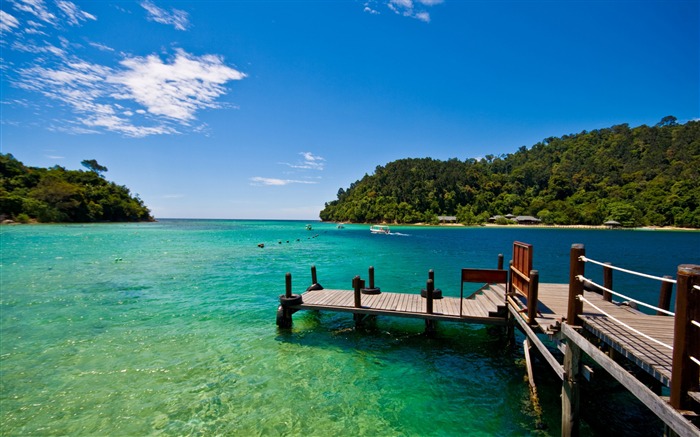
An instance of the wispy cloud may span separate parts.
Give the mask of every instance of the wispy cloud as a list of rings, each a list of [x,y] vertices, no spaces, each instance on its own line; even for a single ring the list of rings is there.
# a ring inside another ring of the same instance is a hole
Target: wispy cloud
[[[20,22],[12,15],[0,9],[0,33],[9,32],[18,27]]]
[[[427,8],[443,3],[444,0],[369,0],[364,3],[364,12],[375,15],[380,13],[377,4],[382,4],[390,10],[399,15],[416,19],[428,23],[431,21],[430,13],[428,12]]]
[[[303,160],[296,163],[282,163],[292,168],[301,169],[323,170],[325,166],[325,159],[310,152],[301,152],[299,153],[303,158]]]
[[[75,26],[79,25],[82,21],[93,20],[98,20],[95,16],[87,12],[81,10],[73,3],[69,1],[63,0],[59,0],[55,3],[67,18],[68,24]]]
[[[36,92],[67,105],[75,111],[84,127],[103,129],[134,137],[142,137],[150,135],[179,133],[177,125],[188,126],[196,117],[196,112],[204,108],[218,108],[216,99],[226,93],[225,84],[230,81],[243,79],[246,75],[225,65],[222,58],[213,55],[195,56],[178,49],[171,62],[165,62],[155,55],[144,57],[128,57],[120,62],[120,68],[113,68],[88,62],[75,57],[68,57],[51,67],[36,65],[18,70],[19,76],[14,84],[23,89]],[[49,46],[39,51],[51,52]],[[56,50],[55,55],[62,55]]]
[[[320,177],[315,177],[311,178],[305,175],[307,170],[313,170],[322,171],[325,166],[325,158],[314,154],[310,152],[299,152],[303,159],[296,163],[281,162],[280,164],[295,169],[292,173],[303,177],[298,179],[267,178],[258,176],[250,178],[251,185],[258,186],[283,186],[291,184],[317,184]]]
[[[48,10],[43,0],[11,0],[15,9],[19,11],[29,13],[42,21],[53,25],[57,23],[57,19],[56,15]]]
[[[38,101],[35,96],[40,95],[69,110],[72,116],[60,118],[55,110],[51,112],[51,120],[43,125],[50,130],[80,134],[102,132],[114,132],[131,137],[180,133],[186,131],[200,133],[208,131],[206,124],[197,121],[198,112],[204,109],[222,108],[221,98],[229,91],[228,86],[231,81],[242,80],[247,75],[226,64],[222,57],[214,54],[194,55],[182,49],[176,49],[169,55],[134,56],[114,49],[97,41],[87,41],[88,45],[72,43],[66,36],[70,28],[98,19],[95,15],[82,10],[69,0],[8,0],[14,9],[11,13],[0,9],[0,28],[3,38],[2,47],[11,51],[34,55],[32,60],[23,55],[19,61],[3,71],[3,81],[34,95],[27,100],[37,101],[36,108],[48,115],[50,103]],[[149,0],[140,3],[149,13],[150,19],[184,29],[189,25],[186,12],[173,9],[168,13]],[[92,62],[85,59],[86,47],[96,48],[102,52],[100,59],[113,55],[112,61]]]
[[[313,181],[303,180],[281,179],[274,178],[256,177],[250,177],[251,185],[258,186],[283,186],[291,184],[316,184],[319,182]]]
[[[168,25],[172,25],[175,29],[185,31],[190,25],[188,15],[185,11],[174,9],[169,12],[157,6],[152,1],[146,0],[141,2],[141,6],[148,12],[148,19],[155,22]]]

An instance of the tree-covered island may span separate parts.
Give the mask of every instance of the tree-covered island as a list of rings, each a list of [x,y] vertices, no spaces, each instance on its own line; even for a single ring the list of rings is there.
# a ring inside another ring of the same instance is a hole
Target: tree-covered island
[[[9,154],[0,154],[0,219],[24,223],[35,221],[46,223],[57,222],[99,222],[154,221],[149,210],[138,196],[132,196],[129,189],[106,180],[102,174],[108,170],[94,159],[81,161],[86,170],[67,170],[60,166],[45,168],[28,167]]]
[[[338,191],[337,199],[327,203],[319,216],[324,221],[410,223],[437,223],[439,215],[456,216],[458,222],[465,224],[485,223],[490,216],[511,214],[537,216],[544,224],[561,225],[600,225],[609,220],[615,220],[625,226],[668,226],[700,228],[700,121],[678,124],[675,117],[669,115],[652,127],[644,125],[632,128],[625,124],[557,138],[551,137],[528,148],[523,146],[516,153],[461,161],[455,158],[444,161],[427,158],[398,160],[376,168],[375,172]]]

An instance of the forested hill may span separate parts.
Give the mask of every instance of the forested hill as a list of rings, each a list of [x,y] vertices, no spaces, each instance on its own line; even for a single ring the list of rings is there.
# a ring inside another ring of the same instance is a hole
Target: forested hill
[[[329,221],[408,223],[424,222],[435,223],[439,215],[457,216],[458,221],[467,224],[484,223],[491,215],[533,215],[547,224],[576,224],[599,225],[608,220],[615,220],[626,226],[674,226],[700,228],[700,121],[677,124],[675,117],[669,116],[653,127],[643,125],[632,129],[626,124],[557,138],[551,137],[529,148],[523,146],[516,153],[461,161],[455,158],[445,161],[428,158],[398,160],[376,168],[375,172],[338,191],[338,199],[328,203],[320,213],[321,220]]]
[[[0,216],[1,220],[52,222],[143,221],[153,221],[149,210],[137,196],[132,196],[128,188],[105,180],[102,174],[108,170],[93,160],[81,161],[88,171],[70,170],[57,166],[46,168],[27,167],[11,155],[0,153]]]

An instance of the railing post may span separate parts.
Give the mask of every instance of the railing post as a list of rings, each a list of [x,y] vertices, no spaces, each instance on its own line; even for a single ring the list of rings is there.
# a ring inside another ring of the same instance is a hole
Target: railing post
[[[434,280],[431,278],[427,280],[426,289],[427,293],[426,294],[426,313],[431,314],[433,314],[433,300]],[[432,273],[432,270],[430,270],[430,273]]]
[[[354,297],[354,304],[355,308],[361,308],[361,280],[359,275],[358,275],[353,278]]]
[[[498,254],[498,259],[497,268],[500,270],[502,270],[504,265],[504,255],[502,254]]]
[[[613,290],[613,269],[609,267],[612,263],[606,262],[603,268],[603,282],[604,287],[610,290]],[[603,299],[609,302],[613,301],[612,300],[612,294],[607,291],[603,291]]]
[[[670,304],[672,295],[673,285],[671,282],[662,281],[659,299],[658,307],[669,312],[670,308]],[[668,275],[664,275],[663,278],[666,279],[674,279]],[[657,315],[668,315],[660,311],[657,311]]]
[[[509,262],[508,277],[508,281],[506,285],[506,293],[507,295],[511,295],[512,291],[512,284],[513,276],[512,272],[513,264],[513,260],[510,260]]]
[[[700,290],[695,289],[694,285],[700,285],[700,265],[679,265],[677,273],[677,284],[674,329],[674,337],[670,400],[670,405],[677,409],[690,409],[691,401],[687,394],[690,391],[698,391],[699,385],[700,369],[696,363],[692,361],[690,357],[700,358],[700,328],[692,324],[693,320],[700,322]]]
[[[582,312],[583,306],[583,302],[577,297],[583,294],[583,283],[579,281],[576,277],[580,275],[584,275],[585,267],[585,263],[578,258],[585,255],[585,248],[583,244],[573,244],[570,251],[570,264],[569,287],[569,293],[567,315],[566,321],[569,325],[576,326],[580,325],[581,321],[579,317]]]
[[[528,285],[527,310],[528,324],[534,324],[537,322],[535,320],[537,316],[538,298],[539,274],[537,270],[530,270],[530,281]]]

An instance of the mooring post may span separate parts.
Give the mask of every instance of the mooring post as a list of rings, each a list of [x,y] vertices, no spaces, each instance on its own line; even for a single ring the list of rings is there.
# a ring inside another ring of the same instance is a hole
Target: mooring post
[[[375,276],[374,272],[375,270],[373,266],[370,266],[368,270],[369,278],[369,286],[365,287],[363,282],[361,290],[362,295],[363,294],[376,295],[381,293],[380,287],[375,287]]]
[[[581,322],[579,317],[582,312],[583,306],[583,302],[577,298],[583,294],[583,283],[576,278],[580,275],[583,276],[585,271],[585,263],[578,258],[585,256],[585,248],[583,244],[573,244],[570,251],[570,264],[569,287],[569,292],[567,314],[567,323],[572,326],[580,326]]]
[[[434,281],[432,278],[427,280],[426,287],[426,314],[433,314],[433,297],[434,285]],[[425,319],[425,331],[428,336],[432,336],[436,333],[435,321],[431,319]],[[430,270],[430,274],[434,271]]]
[[[434,281],[431,277],[427,282],[426,287],[426,313],[431,314],[433,314],[433,299]],[[430,274],[432,274],[433,270],[430,270]]]
[[[613,290],[613,269],[610,267],[611,263],[605,261],[603,269],[603,286],[609,290]],[[603,299],[609,302],[613,301],[612,300],[612,294],[604,289],[603,294]]]
[[[361,308],[361,280],[359,275],[358,275],[353,278],[354,297],[354,304],[355,308]]]
[[[581,350],[573,341],[567,341],[563,364],[564,370],[564,379],[562,385],[562,428],[561,433],[562,437],[574,437],[579,435],[579,408],[580,402],[579,381]]]
[[[311,268],[311,272],[312,284],[307,289],[307,291],[323,290],[323,286],[321,286],[318,282],[317,277],[316,266],[312,264]]]
[[[538,301],[539,274],[537,270],[530,270],[530,281],[528,286],[527,309],[527,316],[529,325],[536,324]]]
[[[498,258],[497,269],[502,270],[504,265],[504,255],[502,254],[498,254]]]
[[[291,298],[292,296],[292,277],[291,273],[287,272],[285,276],[285,283],[286,287],[285,288],[285,297],[287,298]]]
[[[665,281],[662,281],[660,291],[658,307],[664,310],[669,311],[672,294],[673,287],[673,283]],[[657,310],[657,315],[669,315],[665,313]],[[674,279],[668,275],[664,275],[663,278],[666,279]]]
[[[670,404],[674,409],[691,410],[692,402],[688,395],[688,391],[698,391],[699,387],[700,368],[691,358],[700,359],[700,329],[692,323],[700,321],[700,289],[694,287],[700,287],[700,265],[679,265],[677,273],[677,284],[674,329],[674,336],[670,400]]]
[[[292,296],[292,280],[291,273],[287,272],[285,276],[285,294],[280,296],[280,304],[278,308],[276,320],[277,325],[281,328],[292,328],[292,318],[293,310],[289,306],[293,304],[301,303],[301,299],[300,296]]]

